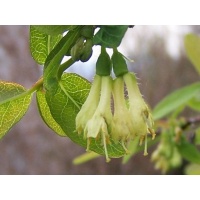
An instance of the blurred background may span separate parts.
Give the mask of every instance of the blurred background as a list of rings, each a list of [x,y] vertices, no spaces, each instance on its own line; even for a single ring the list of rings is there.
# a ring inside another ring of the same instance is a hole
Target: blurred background
[[[104,157],[100,157],[84,164],[80,165],[73,165],[72,161],[76,157],[85,152],[85,149],[75,144],[67,138],[59,137],[44,124],[39,114],[34,95],[33,100],[27,113],[21,121],[13,127],[5,137],[0,142],[0,174],[15,174],[26,175],[37,174],[61,174],[72,175],[76,174],[80,175],[95,174],[99,175],[106,174],[133,174],[137,175],[160,174],[160,171],[154,169],[153,163],[151,163],[150,158],[151,153],[156,146],[149,148],[149,156],[144,157],[142,152],[131,158],[127,164],[122,164],[122,159],[112,159],[110,163],[106,163]],[[200,33],[200,26],[137,26],[128,30],[119,49],[126,56],[135,62],[128,62],[129,70],[136,72],[139,79],[140,87],[145,99],[152,108],[165,96],[176,89],[199,80],[199,77],[192,65],[186,57],[183,43],[184,35],[188,33]],[[18,26],[0,26],[0,80],[16,82],[28,88],[34,84],[42,74],[42,68],[35,63],[31,56],[29,48],[29,26]],[[98,46],[94,51],[93,55],[89,62],[83,64],[79,62],[69,69],[70,72],[75,72],[83,76],[89,80],[93,79],[95,63],[99,52]],[[169,173],[177,174],[181,173],[177,170]]]

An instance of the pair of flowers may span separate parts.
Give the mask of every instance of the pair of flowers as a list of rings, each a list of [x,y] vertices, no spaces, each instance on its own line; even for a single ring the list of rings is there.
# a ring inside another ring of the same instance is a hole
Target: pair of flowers
[[[95,75],[93,83],[88,97],[82,107],[76,118],[76,130],[79,134],[83,133],[83,137],[87,140],[87,150],[89,150],[91,138],[101,138],[104,149],[107,163],[110,160],[108,156],[107,145],[111,137],[116,143],[120,142],[127,153],[128,153],[128,149],[126,147],[127,141],[133,140],[138,136],[140,140],[140,145],[145,139],[145,146],[144,155],[147,155],[147,133],[150,133],[152,135],[152,139],[154,139],[155,135],[153,128],[153,120],[151,114],[147,105],[143,99],[137,84],[136,78],[133,73],[128,72],[120,76],[119,76],[113,80],[110,76],[105,76]],[[124,94],[124,87],[128,88],[127,89],[128,94],[128,98],[126,101]],[[112,96],[114,101],[114,111],[112,112],[111,106]]]

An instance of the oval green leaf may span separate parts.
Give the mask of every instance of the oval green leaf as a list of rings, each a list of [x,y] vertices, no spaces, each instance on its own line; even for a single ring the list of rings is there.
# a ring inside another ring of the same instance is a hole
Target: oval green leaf
[[[0,82],[0,138],[2,138],[25,114],[30,104],[31,98],[32,95],[26,92],[26,89],[22,86],[18,84],[9,82],[1,81]]]
[[[153,114],[154,120],[155,120],[159,119],[165,116],[171,112],[175,110],[186,103],[200,92],[200,82],[197,82],[190,85],[177,90],[167,96],[161,101],[159,102],[153,110]]]
[[[38,64],[42,65],[44,64],[47,57],[51,51],[60,40],[62,37],[62,35],[51,36],[41,32],[34,27],[35,26],[30,26],[30,48],[31,54],[33,58]]]
[[[86,141],[83,137],[83,135],[78,135],[75,131],[75,119],[82,105],[85,101],[89,93],[90,87],[91,89],[91,84],[85,79],[78,75],[74,74],[64,73],[61,80],[57,85],[57,89],[52,91],[53,90],[46,90],[46,99],[50,109],[52,115],[55,120],[70,139],[76,143],[86,148]],[[120,157],[126,154],[121,144],[115,144],[111,139],[111,143],[107,147],[109,157]],[[100,140],[91,139],[90,150],[102,155],[105,155],[103,147]]]
[[[49,107],[46,101],[45,94],[45,92],[41,89],[37,91],[36,95],[38,108],[41,116],[43,120],[49,128],[50,128],[59,135],[62,136],[67,136],[59,125],[54,119],[51,114],[50,111]]]
[[[59,34],[61,34],[67,31],[75,29],[78,26],[76,25],[34,25],[34,28],[43,33],[49,35],[55,36]]]

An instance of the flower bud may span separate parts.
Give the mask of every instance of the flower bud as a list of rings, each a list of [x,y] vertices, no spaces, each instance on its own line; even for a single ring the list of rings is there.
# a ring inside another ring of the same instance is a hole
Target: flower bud
[[[91,25],[88,25],[84,26],[81,30],[81,35],[86,38],[88,39],[93,37],[94,31],[94,27]]]
[[[81,56],[80,55],[80,60],[83,62],[85,62],[89,60],[92,55],[93,51],[92,49],[93,45],[93,43],[91,39],[87,39],[85,43],[84,44],[83,52]]]
[[[76,61],[80,60],[80,58],[83,52],[84,44],[84,40],[86,40],[82,37],[80,38],[79,38],[75,45],[71,48],[70,52],[72,60]]]

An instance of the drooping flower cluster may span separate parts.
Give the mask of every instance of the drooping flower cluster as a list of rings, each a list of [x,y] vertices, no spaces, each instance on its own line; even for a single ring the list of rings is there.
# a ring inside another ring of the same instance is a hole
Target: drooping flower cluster
[[[144,155],[147,155],[147,135],[149,132],[152,136],[152,139],[154,139],[155,135],[153,128],[153,122],[151,114],[147,105],[143,99],[138,87],[135,75],[133,73],[127,72],[113,80],[110,76],[103,76],[95,75],[93,84],[90,91],[89,95],[82,107],[76,118],[76,129],[79,134],[83,134],[84,138],[87,139],[87,151],[90,147],[90,139],[94,138],[98,139],[101,138],[105,153],[107,162],[109,159],[107,147],[111,137],[116,143],[120,142],[127,153],[129,152],[126,146],[128,141],[133,140],[137,137],[141,138],[140,139],[140,145],[145,139],[145,146]],[[128,97],[127,102],[124,95],[124,87],[127,87]],[[111,102],[112,96],[114,101],[114,112],[111,111]]]

